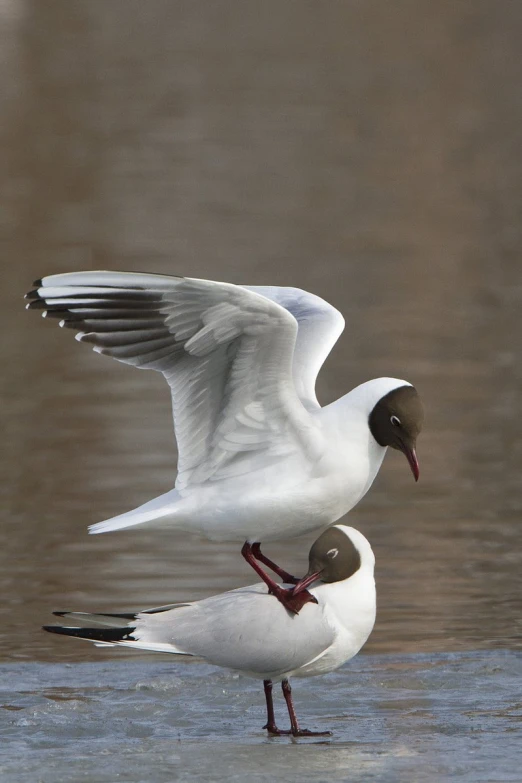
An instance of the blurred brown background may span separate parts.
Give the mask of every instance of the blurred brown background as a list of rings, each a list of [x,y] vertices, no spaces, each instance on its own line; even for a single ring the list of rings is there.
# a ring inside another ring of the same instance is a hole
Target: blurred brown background
[[[319,398],[326,403],[368,378],[387,374],[412,380],[424,397],[428,419],[419,446],[421,481],[415,486],[402,455],[390,453],[372,490],[348,519],[371,539],[378,560],[379,618],[368,651],[444,650],[520,644],[521,546],[521,417],[522,5],[514,0],[397,0],[221,2],[153,0],[0,0],[2,396],[0,566],[2,659],[80,660],[112,654],[46,636],[38,630],[53,608],[98,609],[135,608],[203,595],[255,581],[234,545],[217,545],[165,531],[133,531],[88,538],[86,525],[134,507],[173,485],[175,461],[168,388],[159,375],[139,372],[96,355],[23,308],[22,296],[36,276],[77,269],[112,268],[182,274],[240,283],[294,285],[324,296],[344,313],[348,327],[320,376]],[[309,538],[265,550],[290,567],[304,568]]]

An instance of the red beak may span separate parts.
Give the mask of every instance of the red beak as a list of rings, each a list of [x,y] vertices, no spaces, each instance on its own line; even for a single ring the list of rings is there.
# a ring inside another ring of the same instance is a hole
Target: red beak
[[[418,481],[420,473],[419,466],[416,453],[415,448],[410,448],[403,444],[401,444],[401,449],[405,455],[408,461],[414,477],[416,482]]]
[[[321,571],[309,573],[298,582],[293,589],[292,594],[295,595],[305,590],[315,581],[320,578]]]

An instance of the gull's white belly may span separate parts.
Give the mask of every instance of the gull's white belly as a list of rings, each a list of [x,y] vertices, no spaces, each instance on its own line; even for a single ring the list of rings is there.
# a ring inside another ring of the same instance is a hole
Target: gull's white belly
[[[248,480],[243,483],[236,481],[228,487],[223,482],[209,483],[183,494],[184,498],[176,526],[193,530],[198,529],[211,540],[235,540],[264,541],[299,535],[319,529],[333,523],[352,508],[361,498],[367,488],[369,476],[368,468],[364,465],[357,470],[352,470],[351,475],[339,470],[316,476],[303,474],[303,481],[284,481],[284,471],[274,471],[271,477],[265,471],[256,483],[255,475],[249,474]]]

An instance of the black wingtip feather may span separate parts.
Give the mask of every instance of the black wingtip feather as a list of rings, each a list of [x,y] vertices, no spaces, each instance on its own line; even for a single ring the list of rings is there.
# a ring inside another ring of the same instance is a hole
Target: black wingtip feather
[[[39,288],[43,286],[42,285],[43,280],[41,279],[35,279],[32,284],[35,288]]]
[[[44,299],[43,299],[39,297],[39,298],[31,300],[28,306],[28,309],[46,309],[49,307],[48,306]]]
[[[82,320],[80,316],[67,310],[59,310],[61,309],[54,310],[47,307],[47,318],[52,318],[61,320],[72,321],[77,321]]]
[[[135,620],[138,612],[132,612],[110,613],[105,612],[98,615],[101,617],[110,617],[120,619]],[[66,610],[67,611],[53,611],[52,614],[58,617],[64,617],[72,613]]]
[[[43,626],[42,629],[48,632],[63,635],[97,641],[108,642],[115,642],[127,640],[135,629],[134,627],[116,628],[88,628],[74,627],[52,626]]]
[[[136,615],[137,617],[138,612],[129,612],[127,613],[104,613],[104,617],[111,617],[119,619],[136,620]]]
[[[26,293],[24,298],[27,299],[39,299],[41,298],[37,290],[35,288],[27,293]]]

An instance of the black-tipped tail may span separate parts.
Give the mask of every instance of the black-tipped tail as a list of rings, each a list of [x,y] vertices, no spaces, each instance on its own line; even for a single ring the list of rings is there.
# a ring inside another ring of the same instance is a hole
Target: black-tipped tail
[[[81,638],[89,640],[111,643],[115,643],[121,641],[132,640],[131,636],[136,627],[112,628],[92,628],[53,626],[43,626],[43,630],[52,633]]]

